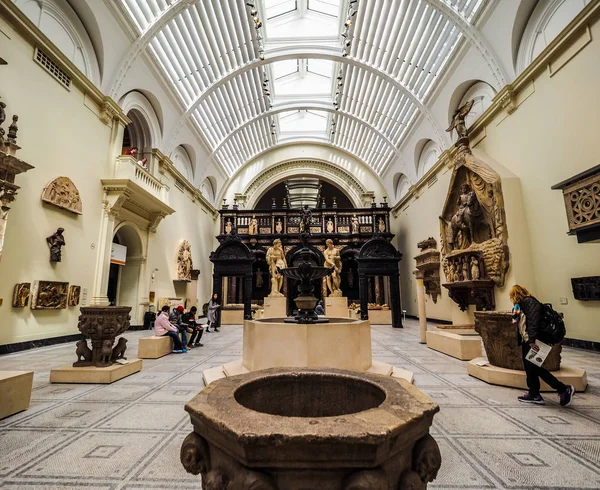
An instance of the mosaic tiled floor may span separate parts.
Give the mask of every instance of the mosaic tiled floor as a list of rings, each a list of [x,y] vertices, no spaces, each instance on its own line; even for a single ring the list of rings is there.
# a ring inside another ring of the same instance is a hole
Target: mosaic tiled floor
[[[0,488],[28,490],[81,488],[92,490],[148,489],[200,489],[200,479],[187,474],[179,462],[179,447],[190,429],[189,419],[183,408],[184,403],[202,389],[202,371],[241,357],[242,328],[228,325],[219,333],[205,334],[205,346],[184,355],[170,355],[158,360],[144,360],[143,371],[111,385],[51,385],[48,381],[50,368],[74,361],[73,344],[43,348],[0,357],[0,370],[35,370],[31,409],[0,421]],[[428,488],[445,489],[600,489],[600,354],[565,348],[564,363],[587,369],[590,386],[585,394],[577,394],[571,408],[561,408],[551,394],[546,394],[547,406],[523,406],[516,401],[517,390],[492,386],[467,375],[465,363],[428,349],[418,343],[418,327],[415,321],[408,320],[404,330],[373,326],[373,352],[376,359],[411,370],[415,373],[415,384],[441,405],[441,411],[436,417],[432,432],[441,447],[443,462],[438,478]],[[128,356],[136,357],[137,340],[149,332],[129,332]]]

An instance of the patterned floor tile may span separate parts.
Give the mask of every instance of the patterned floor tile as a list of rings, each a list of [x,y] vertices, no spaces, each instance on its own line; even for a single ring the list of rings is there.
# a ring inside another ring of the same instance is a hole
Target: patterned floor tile
[[[73,428],[88,428],[113,414],[124,406],[124,404],[91,402],[70,402],[58,406],[14,425],[14,427],[33,428],[54,428],[58,429]]]
[[[554,442],[577,455],[591,462],[596,468],[600,468],[600,439],[596,438],[596,439],[582,437],[578,438],[561,437],[554,439]]]
[[[98,428],[110,429],[135,430],[157,430],[172,431],[182,419],[188,417],[187,413],[183,410],[183,403],[162,404],[158,405],[143,403],[135,403],[122,412],[99,425]]]
[[[429,484],[428,488],[446,488],[475,489],[496,488],[493,482],[486,478],[483,472],[479,471],[476,466],[471,466],[465,455],[461,453],[446,440],[442,438],[436,438],[441,451],[443,464],[435,481]]]
[[[543,440],[536,438],[511,439],[503,438],[464,438],[459,441],[461,446],[467,451],[485,468],[495,477],[501,481],[506,488],[527,488],[550,489],[588,488],[593,489],[600,488],[600,475],[567,455],[564,451],[559,451]]]
[[[498,410],[510,418],[516,420],[529,427],[537,433],[550,436],[557,435],[572,436],[577,435],[600,436],[600,423],[596,423],[580,416],[574,411],[567,408],[563,408],[558,405],[550,407],[533,405],[516,408],[499,408]]]
[[[454,435],[520,435],[529,434],[526,430],[521,428],[512,422],[499,415],[488,408],[473,408],[451,407],[445,407],[436,415],[436,419],[439,423],[442,429],[449,434]]]

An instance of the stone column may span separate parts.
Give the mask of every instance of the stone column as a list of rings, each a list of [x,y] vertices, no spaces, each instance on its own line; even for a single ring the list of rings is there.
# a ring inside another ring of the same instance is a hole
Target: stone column
[[[229,277],[228,279],[229,285],[229,289],[230,291],[228,299],[228,303],[234,303],[232,304],[238,303],[237,298],[237,277]]]
[[[382,294],[381,287],[381,280],[380,276],[376,276],[374,279],[375,287],[375,303],[379,305],[383,305],[382,301],[381,292]]]
[[[392,328],[403,328],[402,319],[402,312],[400,291],[399,272],[395,272],[390,275],[390,306],[392,318]]]
[[[363,274],[359,274],[359,291],[361,310],[361,320],[368,320],[368,291],[367,293],[368,287],[368,277]]]
[[[115,210],[115,205],[112,206],[105,193],[105,198],[103,204],[104,209],[101,216],[99,237],[96,246],[97,251],[95,272],[92,296],[90,303],[91,306],[106,306],[110,305],[107,293],[110,265],[110,260],[114,235],[115,221],[120,205]]]
[[[414,272],[416,279],[416,287],[418,308],[418,312],[420,332],[420,343],[425,344],[426,342],[427,320],[426,315],[426,311],[425,292],[423,279],[424,277],[424,272],[418,270]]]
[[[253,276],[251,272],[245,276],[244,281],[242,285],[243,296],[244,310],[244,320],[251,320],[252,318],[251,300],[252,284]]]

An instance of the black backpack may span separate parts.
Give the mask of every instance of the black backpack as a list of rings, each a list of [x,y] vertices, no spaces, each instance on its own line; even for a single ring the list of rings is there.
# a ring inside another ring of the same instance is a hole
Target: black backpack
[[[541,304],[542,310],[540,320],[538,336],[545,343],[552,345],[560,343],[564,338],[566,334],[566,328],[562,316],[552,308],[551,304],[547,303],[545,304]]]

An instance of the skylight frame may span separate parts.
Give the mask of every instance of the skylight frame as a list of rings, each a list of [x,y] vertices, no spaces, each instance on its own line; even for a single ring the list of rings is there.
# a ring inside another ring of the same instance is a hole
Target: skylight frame
[[[336,0],[337,5],[334,7],[336,11],[335,13],[330,13],[323,10],[317,8],[311,7],[311,3],[318,2],[316,3],[321,3],[334,6],[330,2],[332,0],[307,0],[307,10],[331,17],[337,18],[339,16],[340,8],[343,3],[343,0]]]
[[[298,0],[264,0],[265,16],[267,21],[270,20],[282,17],[293,12],[298,11]],[[288,4],[293,2],[294,7],[282,12],[278,13],[274,15],[269,15],[269,10],[270,10],[284,4]],[[275,5],[267,6],[268,2],[279,2]]]

